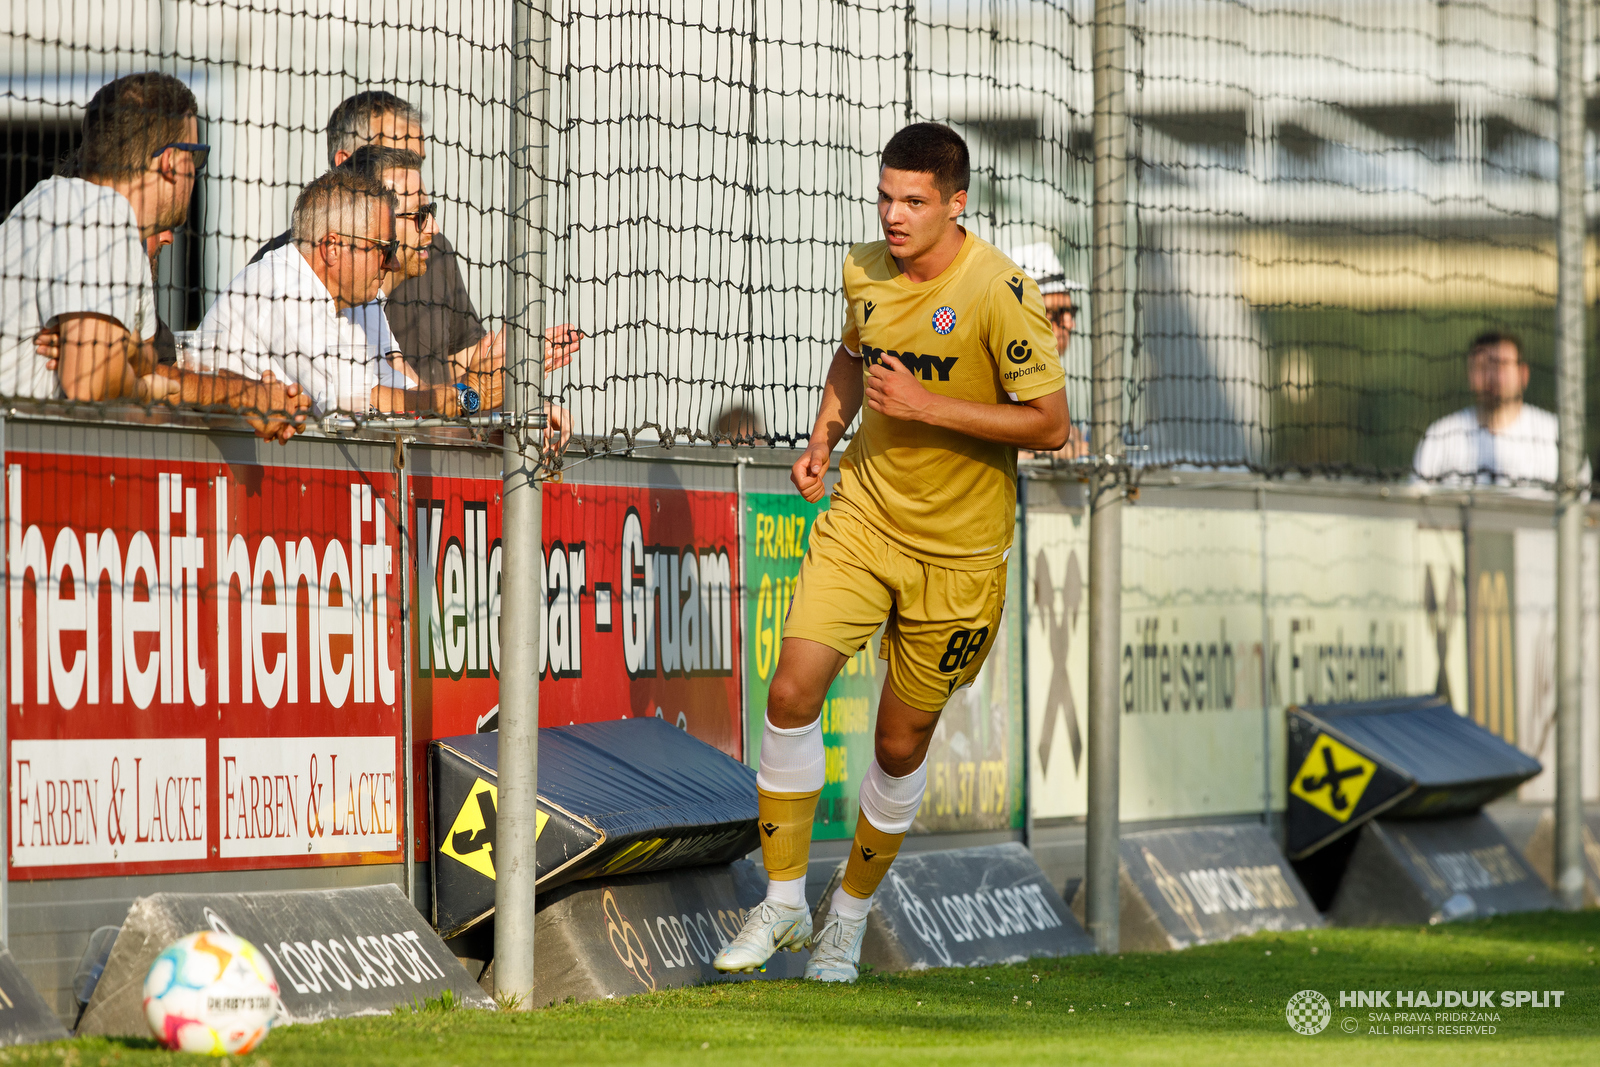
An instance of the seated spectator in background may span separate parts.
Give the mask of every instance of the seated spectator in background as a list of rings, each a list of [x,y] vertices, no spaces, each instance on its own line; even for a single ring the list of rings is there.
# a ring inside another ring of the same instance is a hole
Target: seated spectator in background
[[[75,175],[57,175],[38,184],[0,227],[0,395],[33,399],[164,401],[242,409],[262,436],[283,440],[293,433],[302,402],[281,386],[158,369],[153,343],[157,329],[149,241],[184,222],[195,181],[209,148],[198,143],[197,102],[183,82],[162,73],[141,73],[114,80],[97,91],[87,107]],[[43,359],[41,333],[54,335]]]
[[[1039,285],[1047,316],[1051,323],[1057,347],[1057,354],[1063,366],[1067,366],[1068,352],[1075,325],[1077,294],[1085,289],[1083,284],[1066,276],[1064,268],[1051,245],[1042,241],[1011,250],[1011,259]],[[1053,457],[1067,460],[1078,459],[1089,454],[1088,444],[1077,422],[1071,422],[1067,444],[1053,453],[1041,453],[1019,449],[1019,458],[1042,458]]]
[[[405,364],[402,348],[394,336],[386,312],[386,290],[427,270],[428,250],[427,241],[432,231],[433,205],[424,188],[421,175],[422,157],[409,150],[369,145],[360,149],[339,167],[372,180],[393,192],[396,198],[395,237],[398,247],[390,269],[381,276],[377,295],[367,303],[344,309],[340,314],[362,328],[380,358],[379,375],[381,384],[405,387],[420,385],[420,377]]]
[[[1476,404],[1432,423],[1415,452],[1413,466],[1416,479],[1454,484],[1489,484],[1554,483],[1558,475],[1558,423],[1555,415],[1522,401],[1530,376],[1520,340],[1512,334],[1492,331],[1481,334],[1470,344],[1467,355],[1468,380],[1476,399]],[[1587,461],[1581,476],[1586,483],[1590,477]]]

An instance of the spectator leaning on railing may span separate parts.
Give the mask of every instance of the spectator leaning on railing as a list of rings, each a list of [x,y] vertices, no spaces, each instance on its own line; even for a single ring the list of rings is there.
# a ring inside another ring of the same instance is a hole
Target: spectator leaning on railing
[[[157,327],[148,242],[185,221],[194,183],[209,148],[198,143],[198,106],[187,86],[166,74],[144,73],[113,80],[98,91],[87,106],[77,176],[54,176],[35,187],[0,227],[0,394],[18,399],[155,400],[240,410],[264,438],[286,440],[294,431],[305,403],[294,388],[224,376],[200,375],[158,366],[153,341]],[[54,343],[41,343],[41,334],[53,335]]]
[[[294,207],[291,243],[274,250],[239,273],[215,302],[202,324],[200,333],[222,367],[244,375],[272,374],[300,385],[321,413],[420,412],[457,417],[500,406],[503,378],[498,359],[468,371],[463,382],[413,388],[385,383],[380,375],[382,336],[371,336],[361,323],[343,313],[374,301],[386,272],[399,268],[399,243],[395,236],[396,194],[373,177],[340,167],[319,177],[304,189]]]

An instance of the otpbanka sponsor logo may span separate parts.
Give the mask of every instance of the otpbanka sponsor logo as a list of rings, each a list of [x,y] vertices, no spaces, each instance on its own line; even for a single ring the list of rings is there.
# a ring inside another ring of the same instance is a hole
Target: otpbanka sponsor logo
[[[1339,991],[1339,1010],[1357,1010],[1339,1020],[1339,1027],[1344,1033],[1380,1036],[1484,1036],[1496,1034],[1509,1013],[1521,1009],[1559,1009],[1566,994],[1564,990],[1471,990],[1381,990]],[[1316,990],[1301,990],[1291,997],[1286,1008],[1286,1018],[1290,1028],[1305,1036],[1320,1034],[1330,1023],[1335,1012],[1328,998]]]

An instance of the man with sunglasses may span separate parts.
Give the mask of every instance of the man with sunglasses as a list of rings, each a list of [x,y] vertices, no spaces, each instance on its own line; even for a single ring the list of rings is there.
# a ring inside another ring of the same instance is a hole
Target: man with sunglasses
[[[264,438],[284,440],[293,433],[307,401],[279,384],[160,367],[153,342],[157,327],[148,243],[185,221],[196,177],[209,149],[198,141],[197,102],[185,84],[169,75],[145,72],[114,80],[98,90],[86,109],[83,141],[72,173],[54,176],[35,187],[0,228],[0,395],[22,399],[161,401],[242,410]],[[40,351],[40,336],[52,339],[49,352]]]
[[[313,400],[317,413],[423,412],[458,417],[500,405],[502,380],[500,360],[489,358],[469,367],[462,381],[418,386],[382,372],[383,357],[394,351],[379,307],[374,315],[346,313],[374,303],[385,276],[402,268],[401,241],[396,237],[395,216],[398,200],[394,191],[370,175],[343,166],[321,176],[303,190],[294,207],[291,243],[274,250],[240,272],[214,303],[199,331],[222,367],[245,376],[271,375],[298,384]]]
[[[404,348],[393,333],[387,314],[387,295],[397,286],[428,271],[435,204],[428,196],[421,173],[422,157],[411,150],[366,144],[339,166],[375,180],[393,192],[396,198],[395,231],[397,249],[392,268],[382,279],[378,294],[371,302],[347,309],[341,313],[362,327],[373,341],[382,362],[379,369],[380,381],[386,384],[416,385],[424,380],[405,358]]]

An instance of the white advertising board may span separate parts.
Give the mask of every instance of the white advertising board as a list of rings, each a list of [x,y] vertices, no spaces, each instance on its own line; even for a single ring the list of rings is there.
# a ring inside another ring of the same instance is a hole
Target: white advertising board
[[[1131,506],[1124,513],[1121,684],[1121,817],[1127,821],[1258,812],[1269,784],[1273,809],[1283,808],[1283,710],[1289,703],[1346,701],[1447,689],[1460,703],[1466,684],[1460,532],[1423,527],[1414,519],[1268,511],[1266,525],[1266,607],[1270,628],[1265,674],[1272,699],[1263,717],[1262,518],[1255,511]],[[1035,818],[1082,816],[1087,809],[1083,754],[1087,709],[1087,517],[1073,511],[1033,511],[1028,514],[1030,625],[1029,752]]]

